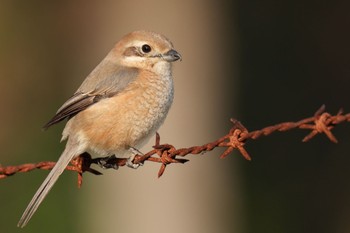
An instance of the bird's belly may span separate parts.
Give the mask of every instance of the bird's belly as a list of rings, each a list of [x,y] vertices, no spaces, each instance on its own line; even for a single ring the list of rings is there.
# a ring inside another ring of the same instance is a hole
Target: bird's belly
[[[134,147],[138,149],[142,146],[152,137],[163,122],[169,110],[172,100],[172,96],[165,96],[159,99],[159,95],[147,95],[147,91],[138,96],[137,93],[128,93],[105,99],[92,106],[75,116],[71,126],[75,126],[80,129],[79,136],[79,140],[85,140],[86,151],[95,154],[106,156],[114,154],[118,157],[129,157],[131,154],[130,147]]]

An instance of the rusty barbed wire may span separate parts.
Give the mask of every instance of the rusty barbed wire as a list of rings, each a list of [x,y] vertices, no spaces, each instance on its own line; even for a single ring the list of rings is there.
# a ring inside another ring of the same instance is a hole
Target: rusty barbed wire
[[[344,114],[342,108],[337,114],[333,115],[325,111],[325,106],[323,105],[316,112],[313,117],[306,118],[296,122],[285,122],[270,126],[257,130],[249,132],[237,119],[230,119],[233,125],[228,134],[212,142],[207,143],[203,145],[177,149],[173,145],[167,144],[160,144],[160,137],[158,133],[156,135],[156,142],[151,151],[143,155],[136,155],[133,163],[142,164],[146,161],[161,163],[161,166],[158,172],[158,177],[162,176],[167,166],[173,163],[184,163],[189,160],[180,157],[184,157],[189,154],[200,154],[204,152],[210,151],[218,147],[226,147],[226,149],[219,157],[224,158],[236,149],[247,161],[252,159],[244,147],[247,139],[257,139],[263,136],[267,136],[277,131],[282,132],[298,128],[301,129],[311,130],[311,132],[303,138],[302,142],[307,142],[318,134],[325,134],[331,142],[337,143],[338,141],[331,131],[335,126],[341,123],[350,121],[350,113]],[[85,172],[89,172],[96,175],[100,175],[103,173],[91,168],[91,164],[100,164],[101,158],[96,158],[92,159],[88,153],[84,153],[75,159],[71,161],[71,165],[67,166],[66,170],[76,171],[78,174],[78,187],[81,187],[83,179],[81,175]],[[15,166],[0,167],[0,180],[18,173],[28,172],[36,169],[41,169],[48,170],[53,168],[56,162],[42,162],[34,164],[26,164]],[[116,158],[108,161],[108,167],[117,167],[126,165],[127,159],[122,159]]]

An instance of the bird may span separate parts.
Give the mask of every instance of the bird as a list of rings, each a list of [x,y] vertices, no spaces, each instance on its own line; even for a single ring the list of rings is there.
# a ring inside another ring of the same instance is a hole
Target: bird
[[[135,169],[139,165],[132,162],[139,150],[156,132],[163,123],[173,102],[174,94],[174,88],[172,72],[172,63],[178,60],[182,60],[180,53],[175,50],[171,41],[165,36],[155,32],[144,30],[138,30],[123,36],[114,46],[106,56],[86,78],[77,90],[58,110],[54,117],[43,127],[46,129],[55,124],[67,119],[66,125],[63,131],[61,141],[66,140],[66,146],[60,157],[29,203],[18,223],[18,227],[24,227],[28,222],[71,160],[84,153],[108,157],[113,156],[120,158],[128,158],[127,165]]]

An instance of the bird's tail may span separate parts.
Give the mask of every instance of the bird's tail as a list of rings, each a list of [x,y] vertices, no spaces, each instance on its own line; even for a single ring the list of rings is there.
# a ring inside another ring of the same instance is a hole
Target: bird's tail
[[[70,144],[68,140],[66,148],[62,154],[54,167],[39,188],[28,205],[23,214],[17,225],[19,227],[24,227],[28,222],[31,218],[41,203],[55,183],[66,167],[76,154],[77,147]]]

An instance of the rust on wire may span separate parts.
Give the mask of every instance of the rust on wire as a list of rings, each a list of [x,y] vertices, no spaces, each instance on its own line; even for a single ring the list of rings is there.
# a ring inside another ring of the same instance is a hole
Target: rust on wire
[[[173,163],[184,163],[189,160],[180,157],[184,157],[190,154],[201,154],[205,152],[210,151],[218,147],[223,147],[227,149],[220,155],[220,158],[226,158],[233,150],[238,150],[243,157],[247,160],[252,160],[244,146],[248,139],[257,139],[262,136],[267,136],[275,132],[282,132],[298,128],[303,129],[310,130],[310,133],[305,136],[302,141],[306,142],[319,134],[325,134],[331,142],[337,143],[338,141],[331,131],[337,125],[341,123],[350,121],[350,113],[344,115],[343,110],[339,110],[335,116],[325,111],[325,106],[323,105],[316,112],[313,117],[306,118],[296,122],[285,122],[263,128],[262,129],[249,132],[239,120],[231,119],[232,127],[227,134],[215,141],[207,143],[203,145],[177,149],[173,145],[167,144],[160,144],[160,137],[158,133],[156,135],[156,141],[152,150],[145,154],[135,156],[134,163],[143,164],[145,161],[161,163],[158,173],[158,177],[162,176],[167,166]],[[83,178],[82,176],[85,171],[96,175],[101,175],[102,173],[90,167],[93,164],[98,164],[102,158],[98,158],[92,159],[88,153],[84,153],[71,161],[71,165],[67,166],[66,170],[76,171],[78,174],[78,188],[82,185]],[[56,162],[41,162],[34,164],[26,164],[15,166],[0,167],[0,179],[19,173],[28,172],[37,169],[41,169],[48,170],[53,168]],[[113,160],[108,160],[110,167],[117,167],[126,165],[127,159],[122,159],[116,158]]]

